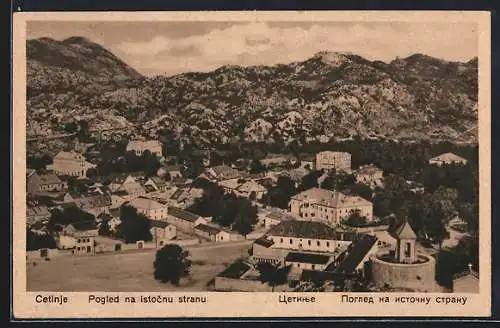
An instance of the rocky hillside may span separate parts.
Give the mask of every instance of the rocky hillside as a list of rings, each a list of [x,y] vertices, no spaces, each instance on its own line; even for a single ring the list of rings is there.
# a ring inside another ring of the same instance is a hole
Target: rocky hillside
[[[419,54],[397,59],[389,63],[370,61],[351,53],[321,52],[304,61],[278,65],[249,67],[225,66],[207,73],[189,73],[173,76],[143,77],[100,46],[81,38],[71,38],[61,42],[47,39],[28,40],[28,107],[30,119],[34,121],[59,115],[51,129],[56,130],[67,118],[62,114],[69,107],[77,114],[105,113],[109,116],[123,117],[132,122],[140,122],[144,132],[152,136],[165,133],[188,142],[193,142],[204,146],[238,140],[253,141],[281,141],[319,139],[325,140],[331,137],[345,138],[356,135],[368,138],[425,139],[473,142],[477,140],[477,58],[465,63],[449,62]]]

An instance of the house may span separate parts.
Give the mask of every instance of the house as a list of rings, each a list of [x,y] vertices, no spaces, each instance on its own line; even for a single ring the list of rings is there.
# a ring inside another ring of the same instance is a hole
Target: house
[[[261,200],[267,191],[267,189],[259,183],[253,180],[247,180],[233,179],[229,180],[222,181],[218,184],[223,187],[226,192],[236,194],[234,195],[249,198],[255,200]]]
[[[264,217],[264,223],[266,228],[270,228],[284,221],[295,220],[296,218],[292,215],[288,213],[279,211],[278,210],[274,210],[267,213]]]
[[[244,172],[234,169],[226,165],[221,165],[208,168],[200,175],[200,177],[215,182],[219,182],[228,180],[239,179],[244,178],[245,175]]]
[[[337,257],[336,261],[332,262],[326,269],[326,271],[332,271],[339,274],[354,274],[359,273],[363,275],[367,275],[369,270],[367,266],[370,261],[372,256],[376,254],[378,250],[378,239],[374,236],[366,234],[361,234],[360,237],[351,244]]]
[[[367,185],[373,188],[382,186],[383,174],[383,170],[379,168],[372,164],[368,165],[361,166],[358,170],[356,170],[354,174],[356,179],[356,182]]]
[[[149,186],[153,187],[154,191],[164,192],[165,191],[168,189],[168,183],[165,179],[158,177],[151,177],[145,182],[144,186],[146,189],[148,185]]]
[[[316,170],[339,170],[343,171],[350,172],[351,168],[351,154],[346,152],[323,151],[316,154],[316,158],[315,167]]]
[[[182,174],[181,170],[178,166],[174,165],[169,165],[165,167],[166,172],[170,177],[171,180],[178,178],[182,178]]]
[[[51,214],[47,207],[43,205],[28,205],[27,208],[27,224],[33,224],[37,222],[48,220],[50,218]]]
[[[261,200],[266,193],[267,189],[259,183],[253,180],[247,180],[242,184],[237,187],[236,192],[237,195],[255,200]]]
[[[60,249],[72,249],[72,253],[76,255],[85,254],[90,255],[95,253],[95,238],[98,234],[98,228],[94,221],[82,221],[70,224],[63,229],[57,236],[57,247]]]
[[[468,161],[466,159],[455,154],[450,152],[449,152],[437,156],[432,158],[429,160],[429,164],[438,166],[454,164],[459,164],[466,165]]]
[[[97,216],[102,213],[108,212],[111,207],[112,203],[110,195],[94,195],[73,199],[73,203],[82,210]]]
[[[39,195],[40,193],[51,192],[59,192],[64,190],[67,188],[67,184],[60,179],[57,175],[51,172],[43,173],[39,173],[31,169],[27,176],[27,193],[30,195]]]
[[[159,157],[162,156],[162,145],[159,141],[155,140],[149,140],[145,141],[139,140],[132,140],[127,144],[126,149],[127,152],[131,151],[135,153],[137,157],[138,156],[141,156],[145,151],[149,151],[150,153]]]
[[[453,293],[479,293],[479,277],[478,273],[472,269],[472,264],[469,264],[467,270],[459,273],[453,276]]]
[[[126,180],[115,190],[117,191],[121,191],[126,192],[129,197],[138,197],[146,194],[146,190],[140,182],[135,178],[130,175],[126,178]]]
[[[267,154],[264,158],[260,159],[260,163],[263,165],[268,166],[278,166],[283,165],[291,162],[293,158],[294,160],[294,156],[288,155],[277,154],[269,153],[271,154]]]
[[[96,165],[86,161],[85,157],[81,154],[73,151],[69,152],[61,151],[53,159],[53,163],[51,167],[55,174],[60,175],[70,176],[80,178],[85,178],[87,170],[91,168],[95,168]]]
[[[149,198],[143,197],[138,197],[129,201],[126,205],[130,205],[137,209],[137,212],[144,214],[148,218],[152,220],[166,220],[167,216],[167,207],[166,205]]]
[[[299,168],[304,168],[310,170],[314,170],[316,169],[315,165],[316,157],[315,155],[307,154],[299,154],[300,164]]]
[[[217,227],[213,226],[201,223],[197,225],[196,225],[194,229],[194,234],[200,237],[208,240],[215,241],[217,236],[221,231],[222,230]]]
[[[332,256],[321,254],[308,253],[300,252],[289,252],[287,256],[285,257],[284,262],[285,266],[291,266],[300,269],[316,270],[321,271],[325,270]]]
[[[169,206],[167,209],[167,222],[168,222],[174,225],[180,230],[187,233],[192,234],[194,233],[194,228],[199,224],[207,224],[209,220],[191,212],[182,209],[174,206]]]
[[[176,227],[168,222],[155,220],[150,220],[151,227],[150,231],[153,238],[152,241],[158,246],[163,246],[166,242],[176,238],[177,232]]]
[[[300,168],[293,169],[286,172],[285,171],[283,175],[288,177],[294,182],[296,187],[301,184],[302,178],[311,172],[310,169],[308,169],[304,167],[298,167]]]
[[[325,221],[331,224],[340,224],[342,220],[346,219],[355,211],[359,210],[361,216],[366,218],[369,221],[373,220],[373,204],[369,201],[361,197],[346,195],[340,192],[317,188],[311,188],[291,197],[289,205],[290,212],[294,215],[305,219]]]

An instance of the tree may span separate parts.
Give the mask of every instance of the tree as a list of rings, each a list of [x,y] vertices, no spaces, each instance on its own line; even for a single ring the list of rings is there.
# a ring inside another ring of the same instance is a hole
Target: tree
[[[271,187],[268,192],[266,196],[266,204],[283,209],[287,209],[289,202],[291,198],[296,192],[295,183],[288,177],[284,176],[280,176],[277,181],[277,185],[275,187]]]
[[[298,191],[302,191],[318,187],[318,178],[322,175],[322,171],[312,171],[306,175],[302,178],[301,183],[298,188]]]
[[[98,175],[98,172],[96,168],[89,168],[86,173],[87,178],[91,179],[91,180],[95,179]]]
[[[357,209],[352,211],[347,219],[347,224],[350,226],[354,227],[358,227],[363,225],[366,224],[366,217],[362,217],[361,214],[360,210]]]
[[[104,219],[101,223],[99,227],[98,234],[102,236],[110,236],[112,235],[112,231],[110,230],[109,223],[109,219]]]
[[[264,172],[266,169],[266,167],[258,160],[253,160],[250,167],[250,172],[251,174]]]
[[[117,237],[125,240],[125,243],[134,243],[140,240],[147,241],[152,241],[152,236],[150,230],[150,221],[141,213],[137,213],[137,209],[135,207],[128,205],[122,205],[120,209],[120,218],[121,222],[117,230]]]
[[[259,278],[261,282],[266,283],[270,286],[273,293],[276,286],[282,285],[287,282],[288,274],[292,266],[288,266],[280,268],[271,263],[267,262],[259,262],[256,267],[259,272]]]
[[[38,250],[42,248],[56,249],[56,242],[54,238],[49,234],[43,235],[38,235],[33,233],[29,227],[27,227],[26,230],[26,250],[29,251]]]
[[[74,133],[78,131],[78,127],[79,127],[77,123],[75,122],[69,122],[64,124],[64,131],[68,133]]]
[[[253,230],[253,225],[257,224],[257,208],[251,204],[251,202],[243,198],[240,202],[237,215],[236,215],[233,228],[241,234],[245,236]]]
[[[164,247],[157,251],[154,263],[154,276],[155,280],[160,280],[163,284],[168,282],[178,286],[181,278],[189,275],[191,264],[189,257],[189,251],[185,250],[177,244],[166,244]]]

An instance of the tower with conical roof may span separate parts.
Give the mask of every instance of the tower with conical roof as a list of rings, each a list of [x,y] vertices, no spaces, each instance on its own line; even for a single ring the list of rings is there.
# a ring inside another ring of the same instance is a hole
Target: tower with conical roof
[[[395,255],[395,260],[400,263],[416,263],[416,254],[415,247],[417,236],[413,229],[409,223],[406,219],[404,219],[390,227],[389,232],[391,236],[397,240]]]

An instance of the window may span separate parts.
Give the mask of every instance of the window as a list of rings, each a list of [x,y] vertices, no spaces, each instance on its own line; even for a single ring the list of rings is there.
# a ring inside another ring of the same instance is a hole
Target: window
[[[308,240],[308,244],[310,247],[311,243],[311,240]]]
[[[317,246],[320,246],[320,241],[317,241]]]
[[[82,241],[79,239],[77,239],[77,243],[80,243]]]
[[[330,245],[330,244],[327,240],[326,245],[328,248]]]
[[[280,243],[283,243],[283,238],[280,238]]]
[[[411,257],[411,243],[406,243],[405,246],[405,257]]]
[[[297,264],[297,267],[300,268],[300,264]]]
[[[315,265],[313,263],[311,267],[313,271],[314,269],[315,271]]]
[[[293,242],[293,240],[291,239],[289,241],[291,245]]]

